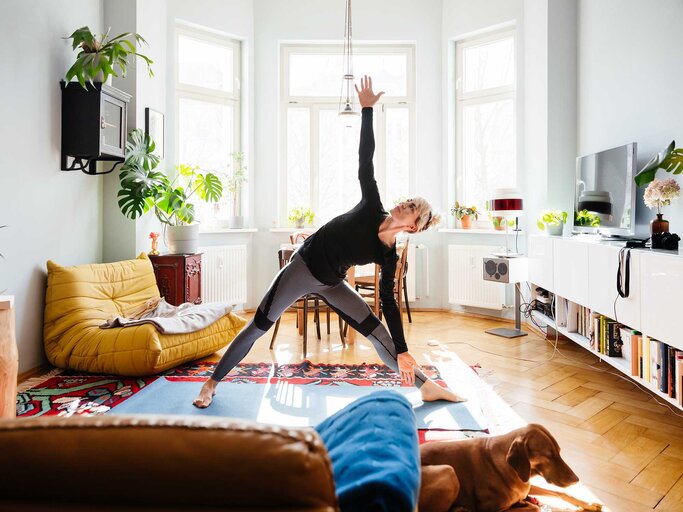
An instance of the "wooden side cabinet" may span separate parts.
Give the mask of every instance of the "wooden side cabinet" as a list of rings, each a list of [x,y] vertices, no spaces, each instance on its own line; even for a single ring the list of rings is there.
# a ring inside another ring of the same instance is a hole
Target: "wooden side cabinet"
[[[202,253],[188,254],[166,255],[149,256],[153,266],[157,283],[161,296],[165,298],[168,303],[176,306],[186,302],[197,304],[202,303],[201,286],[201,267]]]

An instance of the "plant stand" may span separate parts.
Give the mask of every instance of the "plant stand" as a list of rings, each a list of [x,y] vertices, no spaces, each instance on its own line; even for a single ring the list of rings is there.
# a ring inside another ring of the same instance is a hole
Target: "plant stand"
[[[13,306],[13,296],[0,296],[0,419],[12,419],[16,417],[16,402],[17,386],[18,364],[18,353],[15,336],[15,314]]]

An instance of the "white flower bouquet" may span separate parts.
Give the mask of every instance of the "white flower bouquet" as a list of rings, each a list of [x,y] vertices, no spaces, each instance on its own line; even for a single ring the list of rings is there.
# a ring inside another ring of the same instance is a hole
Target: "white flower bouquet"
[[[648,186],[644,194],[644,202],[647,207],[651,209],[656,208],[658,213],[661,213],[661,207],[670,205],[672,201],[680,196],[680,185],[673,179],[659,180],[655,178]]]

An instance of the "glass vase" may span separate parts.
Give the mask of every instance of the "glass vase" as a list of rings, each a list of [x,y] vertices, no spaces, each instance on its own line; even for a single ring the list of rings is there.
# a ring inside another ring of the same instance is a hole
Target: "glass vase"
[[[667,232],[669,231],[669,221],[662,218],[663,214],[657,212],[656,218],[651,220],[650,225],[650,229],[651,235],[656,234]]]

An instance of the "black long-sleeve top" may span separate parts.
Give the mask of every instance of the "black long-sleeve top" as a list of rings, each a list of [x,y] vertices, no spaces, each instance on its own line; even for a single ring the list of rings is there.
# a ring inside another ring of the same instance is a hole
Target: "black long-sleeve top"
[[[351,266],[367,264],[373,262],[381,266],[380,289],[380,298],[383,312],[398,354],[407,350],[399,309],[394,296],[395,273],[398,257],[395,244],[389,248],[379,238],[379,227],[389,214],[383,208],[374,174],[373,157],[375,146],[373,127],[373,109],[365,106],[362,110],[362,120],[359,150],[359,170],[358,174],[362,195],[360,202],[347,212],[332,219],[307,239],[298,251],[315,277],[324,284],[335,285],[345,279],[347,271]]]

